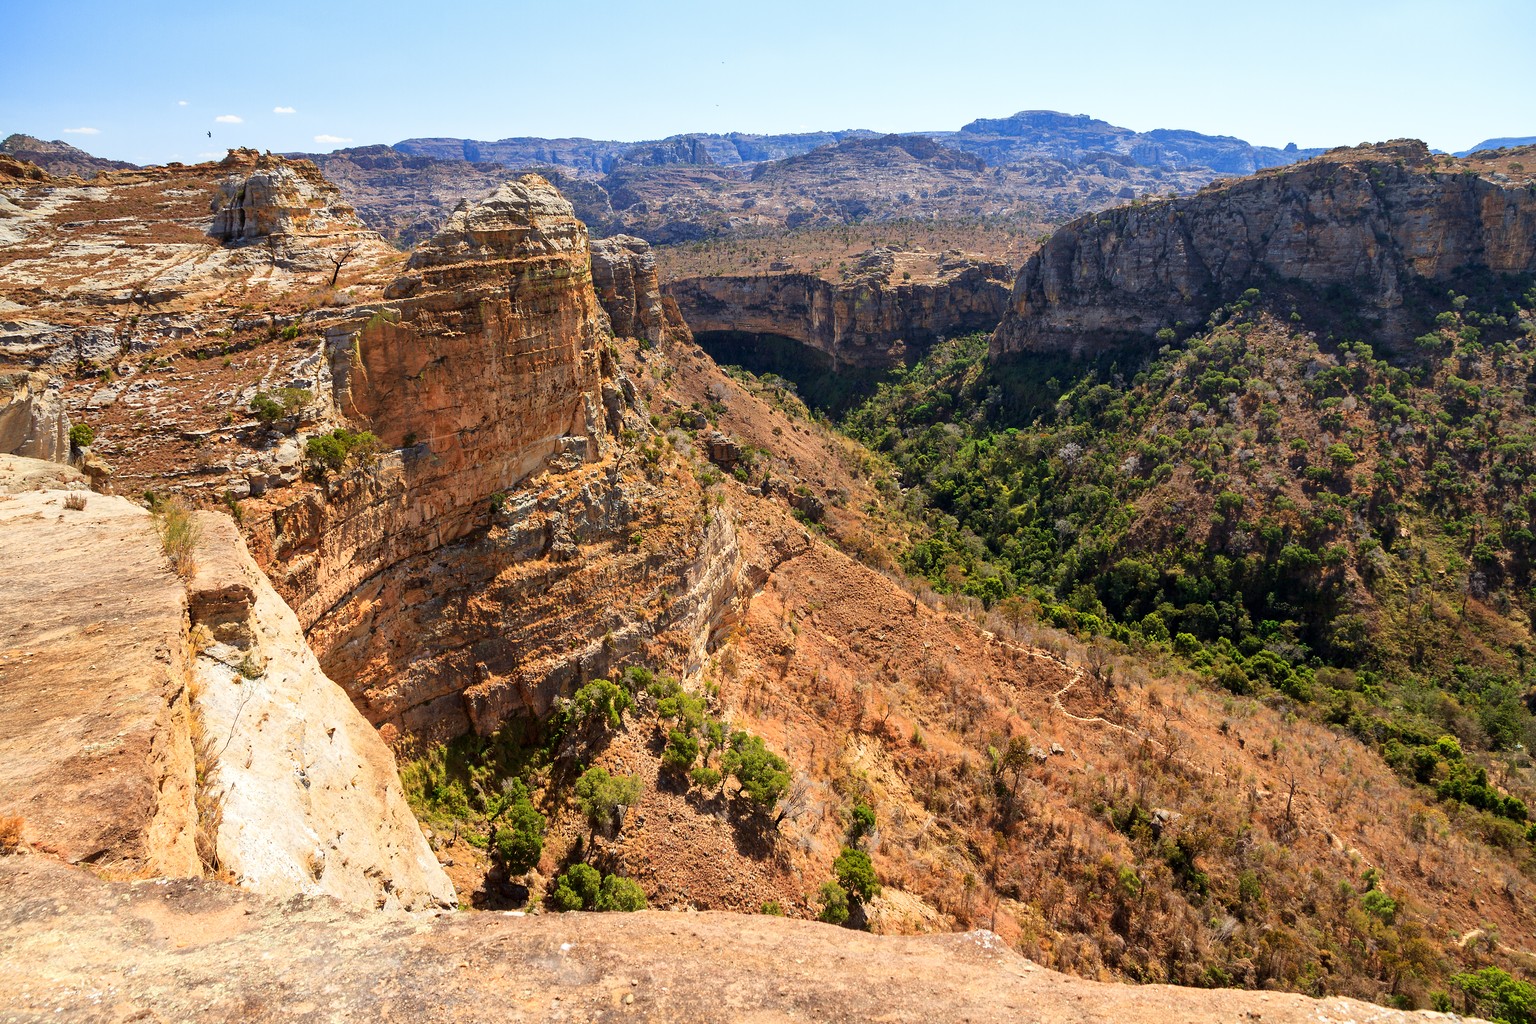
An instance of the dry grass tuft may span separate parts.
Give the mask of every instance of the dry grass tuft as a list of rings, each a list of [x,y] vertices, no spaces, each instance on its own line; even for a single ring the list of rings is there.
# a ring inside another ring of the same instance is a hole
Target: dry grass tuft
[[[19,816],[0,816],[0,854],[14,854],[21,848],[24,819]]]
[[[155,514],[163,548],[175,572],[184,579],[189,579],[197,569],[193,551],[200,536],[200,530],[187,509],[176,501],[163,503]]]
[[[82,511],[86,508],[87,498],[85,494],[81,492],[71,492],[65,498],[63,503],[65,509],[73,511]]]

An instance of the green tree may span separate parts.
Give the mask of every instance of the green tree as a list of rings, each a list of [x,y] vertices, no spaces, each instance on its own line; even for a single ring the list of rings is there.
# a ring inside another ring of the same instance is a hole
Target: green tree
[[[590,865],[580,863],[572,865],[565,873],[557,877],[555,886],[549,897],[556,909],[563,911],[591,909],[596,905],[601,885],[601,874]]]
[[[721,760],[723,770],[738,779],[744,793],[754,804],[763,809],[771,808],[789,787],[791,781],[787,764],[781,757],[767,750],[761,737],[739,731],[731,735],[729,746]]]
[[[863,851],[845,846],[834,862],[833,868],[841,887],[863,903],[879,895],[881,889],[869,855]]]
[[[1536,986],[1514,978],[1501,969],[1490,966],[1475,972],[1457,973],[1450,978],[1451,983],[1462,990],[1466,998],[1466,1012],[1486,1013],[1491,1020],[1508,1024],[1536,1024]]]
[[[547,820],[533,805],[526,786],[521,780],[512,779],[503,785],[504,802],[500,810],[501,826],[496,829],[492,846],[497,857],[510,872],[515,874],[527,871],[535,865],[541,855]]]
[[[595,909],[602,911],[632,912],[646,909],[647,901],[644,892],[638,884],[631,880],[615,875],[609,875],[603,878],[595,902]]]
[[[822,906],[818,919],[829,924],[841,925],[848,919],[850,911],[847,891],[835,881],[827,881],[820,887],[819,896]]]
[[[852,845],[857,846],[863,838],[875,829],[876,823],[875,811],[866,804],[861,801],[855,804],[850,813],[850,821],[847,832],[848,842]]]
[[[569,702],[570,721],[579,729],[589,728],[592,722],[605,723],[609,728],[617,730],[622,726],[622,714],[633,707],[633,700],[628,692],[606,679],[595,679],[577,690]]]
[[[662,762],[665,769],[681,774],[689,771],[697,759],[700,747],[699,741],[681,729],[672,729],[662,755]]]
[[[578,803],[594,830],[607,831],[617,825],[624,809],[638,802],[641,790],[639,779],[634,776],[614,776],[602,767],[593,767],[584,772],[574,787]]]

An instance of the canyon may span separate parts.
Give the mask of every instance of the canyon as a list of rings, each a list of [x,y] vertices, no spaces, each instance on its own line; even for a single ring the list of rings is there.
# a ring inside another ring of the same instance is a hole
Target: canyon
[[[1418,149],[1395,143],[1220,183],[1195,196],[1123,206],[1059,228],[1018,273],[985,253],[878,246],[839,275],[803,269],[669,279],[643,232],[596,239],[559,176],[512,175],[435,217],[397,217],[420,241],[402,253],[314,163],[242,150],[205,165],[101,170],[89,185],[14,160],[0,165],[0,370],[0,512],[3,762],[0,816],[15,823],[14,854],[0,859],[1,986],[24,1012],[126,1018],[146,1008],[194,1018],[321,1013],[267,958],[332,979],[339,1012],[473,1019],[492,999],[533,1017],[588,1011],[708,1020],[725,1001],[773,1020],[797,1014],[949,1018],[1010,1006],[1058,1019],[1266,1018],[1410,1019],[1345,997],[1424,999],[1459,955],[1525,960],[1535,937],[1519,855],[1452,828],[1431,799],[1356,740],[1275,700],[1234,699],[1169,654],[1059,628],[1042,609],[935,592],[902,573],[896,555],[927,538],[889,468],[768,379],[723,371],[707,350],[711,333],[786,336],[842,371],[897,369],[946,337],[995,328],[994,355],[1014,359],[1142,345],[1273,278],[1355,289],[1386,332],[1405,329],[1415,279],[1444,284],[1461,270],[1531,272],[1529,188],[1503,161],[1440,174]],[[643,687],[600,742],[524,776],[472,778],[479,792],[516,780],[548,821],[542,853],[515,879],[457,823],[420,826],[412,770],[459,749],[527,751],[587,685],[641,666],[672,676],[713,718],[783,754],[787,789],[774,815],[754,808],[739,780],[690,781],[665,766],[673,720]],[[733,140],[757,183],[874,163],[899,180],[991,173],[950,143],[852,135],[800,154]],[[453,150],[451,139],[406,155],[516,161],[533,150],[606,174],[718,174],[714,141],[611,155],[570,147]],[[603,915],[542,913],[559,871],[578,862],[636,881],[656,911]],[[862,842],[883,885],[859,910],[875,938],[807,920],[845,848]],[[580,766],[635,777],[640,793],[607,832],[593,825],[569,784]],[[1103,170],[1201,176],[1167,139],[1113,135]],[[1359,906],[1378,878],[1401,900],[1393,933]],[[1237,170],[1301,155],[1233,146],[1220,157]],[[183,514],[194,541],[167,561],[168,525]],[[1034,120],[969,131],[1001,147]],[[1097,984],[1084,978],[1214,986],[1211,992]],[[1431,948],[1412,976],[1381,949]],[[856,807],[878,822],[872,837],[848,839]],[[1220,988],[1299,987],[1304,963],[1313,996]],[[378,960],[401,965],[381,988]]]

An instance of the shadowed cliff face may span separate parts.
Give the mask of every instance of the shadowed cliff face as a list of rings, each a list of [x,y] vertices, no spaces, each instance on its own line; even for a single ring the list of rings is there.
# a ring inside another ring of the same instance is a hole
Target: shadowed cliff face
[[[1279,283],[1319,296],[1332,292],[1347,296],[1345,307],[1377,323],[1383,339],[1401,341],[1414,329],[1408,305],[1416,288],[1472,272],[1519,274],[1536,271],[1536,190],[1492,174],[1437,172],[1425,146],[1411,141],[1334,152],[1304,164],[1206,188],[1196,196],[1117,209],[1079,219],[1060,229],[1026,265],[1014,285],[1009,311],[993,337],[992,355],[1066,351],[1086,355],[1122,344],[1149,342],[1160,329],[1202,323],[1210,310],[1250,288]]]
[[[690,278],[668,283],[665,289],[695,332],[727,332],[772,335],[793,339],[829,357],[833,368],[885,369],[917,356],[940,337],[993,328],[1006,308],[1007,266],[954,253],[924,257],[933,265],[921,278],[903,278],[897,268],[915,254],[876,249],[865,255],[853,280],[837,284],[806,273]]]

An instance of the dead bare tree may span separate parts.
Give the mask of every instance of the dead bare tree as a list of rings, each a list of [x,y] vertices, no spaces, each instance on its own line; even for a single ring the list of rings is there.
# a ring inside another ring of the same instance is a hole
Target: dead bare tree
[[[361,242],[355,242],[348,245],[335,249],[330,250],[327,254],[327,259],[332,263],[334,268],[332,277],[329,283],[329,287],[335,287],[338,280],[341,269],[353,259],[361,246]]]

